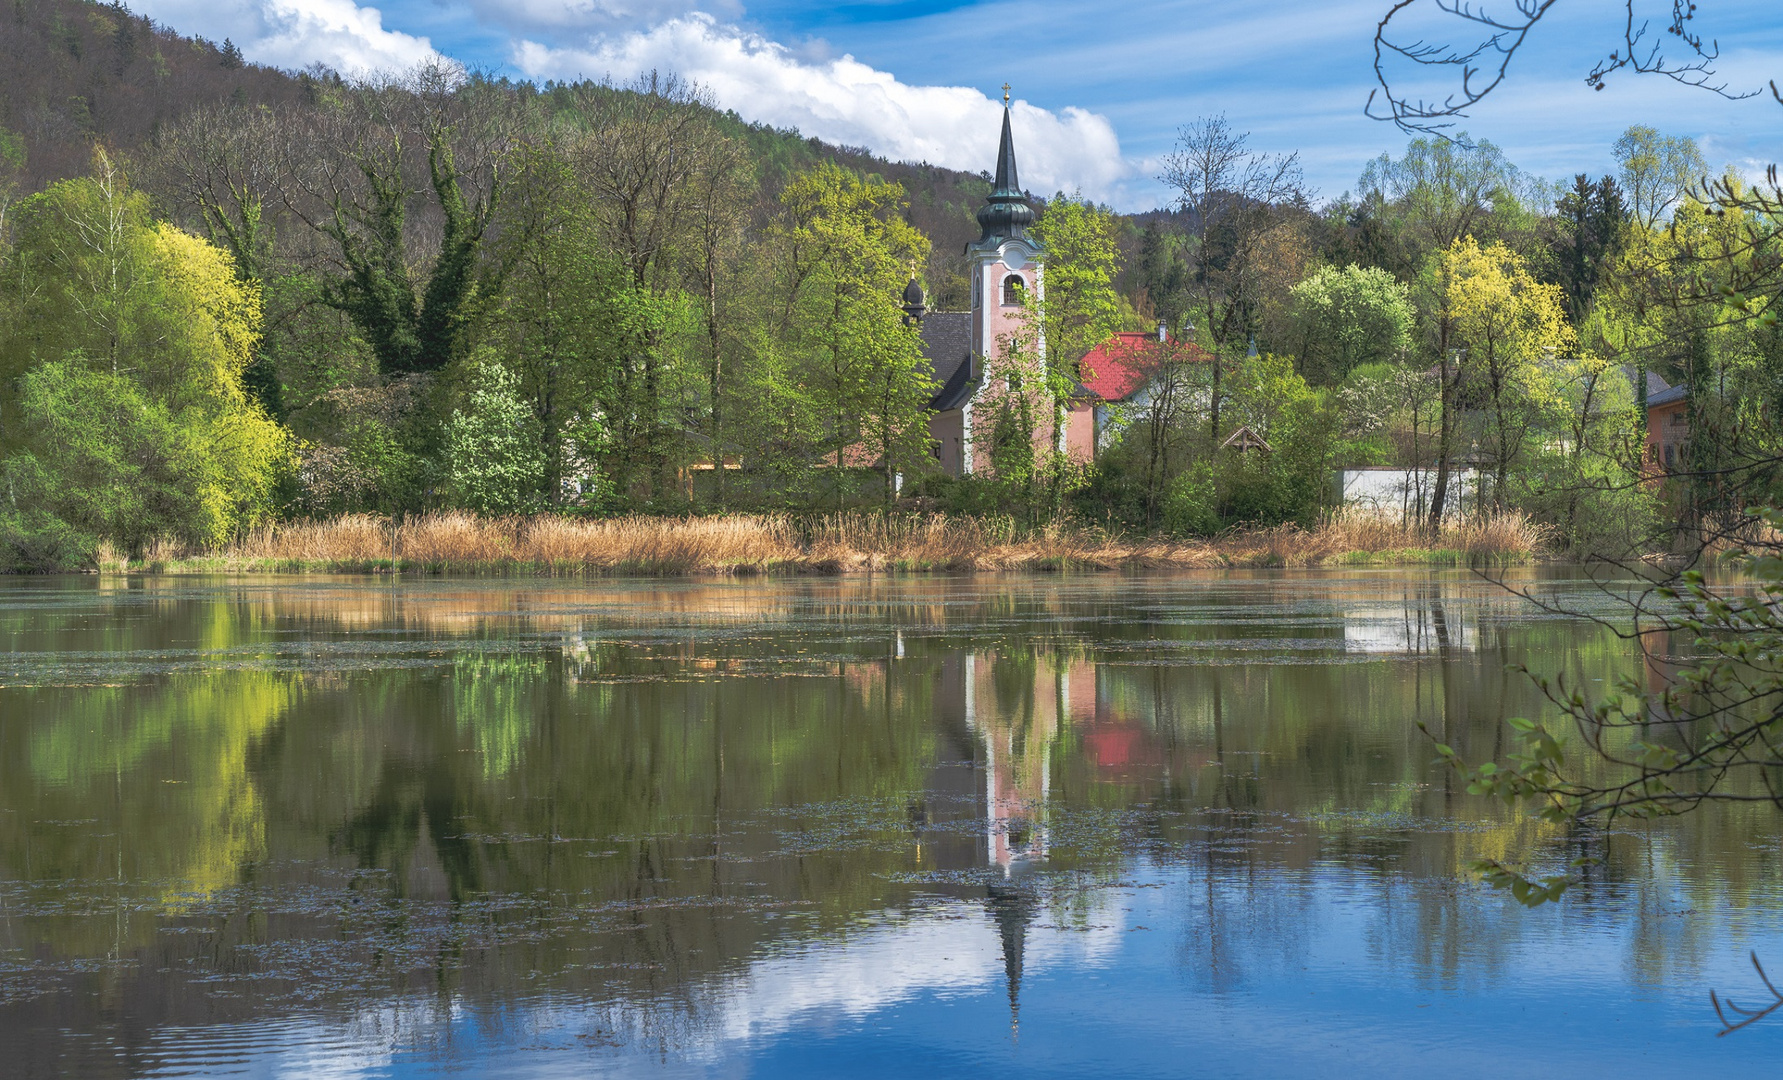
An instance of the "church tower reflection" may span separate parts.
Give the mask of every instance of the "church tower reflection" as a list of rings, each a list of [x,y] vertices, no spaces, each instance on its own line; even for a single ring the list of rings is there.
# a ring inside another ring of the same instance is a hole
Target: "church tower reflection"
[[[1162,768],[1154,735],[1143,722],[1099,694],[1098,667],[1091,659],[1041,650],[983,651],[948,654],[941,663],[933,699],[939,744],[922,802],[912,806],[912,823],[927,869],[984,875],[982,902],[1003,960],[1012,1036],[1019,1032],[1022,987],[1029,968],[1031,936],[1045,903],[1038,871],[1048,859],[1055,836],[1050,817],[1056,777],[1086,766],[1096,776],[1118,783]]]
[[[1047,849],[1046,804],[1050,793],[1052,748],[1059,731],[1065,676],[1035,656],[1003,657],[993,654],[964,656],[965,720],[983,749],[983,799],[987,861],[1008,877],[1045,858]]]

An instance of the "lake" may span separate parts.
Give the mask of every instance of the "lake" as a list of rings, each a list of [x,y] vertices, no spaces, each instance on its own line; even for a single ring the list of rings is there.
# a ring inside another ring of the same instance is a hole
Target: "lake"
[[[1465,793],[1439,765],[1418,720],[1472,759],[1505,752],[1505,717],[1551,715],[1517,662],[1597,690],[1669,674],[1596,621],[1544,613],[1477,574],[1422,570],[608,582],[316,578],[44,578],[0,582],[0,1076],[940,1076],[976,1071],[1043,1076],[1579,1076],[1776,1075],[1783,1014],[1721,1039],[1708,992],[1766,1001],[1748,952],[1783,973],[1783,816],[1748,806],[1597,833],[1542,823]],[[1544,867],[1597,856],[1562,902],[1529,911],[1474,880],[1470,860],[1532,853]],[[1537,567],[1511,577],[1586,614],[1615,615],[1616,603],[1573,570]]]

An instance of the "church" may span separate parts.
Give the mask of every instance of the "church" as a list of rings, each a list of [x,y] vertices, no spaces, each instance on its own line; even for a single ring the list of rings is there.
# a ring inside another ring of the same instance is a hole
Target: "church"
[[[911,320],[920,325],[925,355],[939,389],[930,400],[930,432],[942,470],[952,476],[982,474],[989,469],[988,421],[998,389],[986,384],[985,358],[1001,355],[1013,339],[1030,330],[1025,317],[1027,297],[1044,297],[1046,247],[1028,232],[1035,215],[1019,183],[1007,92],[992,193],[976,214],[983,235],[967,246],[970,279],[970,310],[959,312],[926,311],[922,287],[913,279],[905,290],[904,307]],[[1086,461],[1094,456],[1096,396],[1081,386],[1068,403],[1064,428],[1055,431],[1050,409],[1040,420],[1035,436],[1036,448],[1054,448]],[[1037,342],[1037,351],[1044,360],[1044,337]]]

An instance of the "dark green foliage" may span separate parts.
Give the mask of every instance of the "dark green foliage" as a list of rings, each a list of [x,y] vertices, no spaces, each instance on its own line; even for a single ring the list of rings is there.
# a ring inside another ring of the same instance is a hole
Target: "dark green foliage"
[[[1173,328],[1180,328],[1190,301],[1189,292],[1191,265],[1185,254],[1186,241],[1182,233],[1169,227],[1164,221],[1155,217],[1145,222],[1139,241],[1136,264],[1131,275],[1135,293],[1142,293],[1156,319]]]
[[[56,517],[41,511],[13,512],[0,511],[0,573],[49,573],[87,570],[94,566],[97,543],[95,539]]]
[[[1573,188],[1555,203],[1560,234],[1554,242],[1553,261],[1566,296],[1570,316],[1576,324],[1586,316],[1605,265],[1620,253],[1631,218],[1615,178],[1606,175],[1594,183],[1582,172],[1575,176]]]
[[[408,193],[399,172],[383,170],[372,164],[361,164],[369,191],[369,207],[337,206],[333,220],[327,228],[340,247],[346,274],[324,284],[323,300],[344,312],[367,341],[383,373],[404,373],[422,370],[416,297],[407,266],[404,232]]]
[[[429,169],[432,186],[444,219],[444,232],[439,253],[422,295],[413,333],[417,347],[412,370],[429,371],[441,369],[457,355],[460,336],[473,314],[477,289],[476,275],[485,227],[494,208],[494,195],[483,206],[468,207],[459,181],[447,130],[436,132],[429,146]]]

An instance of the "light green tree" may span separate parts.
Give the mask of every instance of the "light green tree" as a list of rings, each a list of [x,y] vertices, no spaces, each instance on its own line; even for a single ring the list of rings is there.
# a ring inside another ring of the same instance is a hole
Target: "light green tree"
[[[1341,382],[1357,366],[1394,361],[1408,348],[1415,319],[1408,288],[1383,269],[1351,265],[1343,268],[1321,267],[1291,290],[1294,333],[1299,349],[1299,371],[1316,382]]]
[[[833,470],[832,495],[842,499],[844,468],[877,465],[882,472],[886,499],[893,497],[897,475],[925,468],[930,459],[926,404],[934,389],[917,330],[906,322],[899,298],[908,267],[925,259],[929,242],[902,218],[903,192],[898,184],[861,178],[829,162],[793,178],[782,194],[773,236],[781,248],[779,344],[793,357],[816,412],[821,449]]]
[[[461,507],[484,513],[508,514],[530,509],[542,501],[541,483],[545,475],[545,459],[538,436],[539,420],[520,396],[520,379],[487,354],[480,354],[472,361],[469,390],[464,404],[452,412],[445,429],[446,473],[452,499]]]
[[[7,375],[0,397],[0,448],[4,448],[11,512],[48,516],[89,537],[108,539],[132,549],[159,535],[199,544],[216,544],[270,512],[275,481],[292,460],[288,436],[245,393],[241,377],[260,335],[259,291],[239,278],[227,253],[179,229],[150,222],[144,199],[129,190],[115,164],[99,152],[93,178],[61,182],[21,206],[14,284],[20,291],[0,332],[0,371]]]
[[[1644,230],[1652,230],[1686,197],[1692,186],[1706,181],[1708,169],[1696,142],[1688,137],[1662,135],[1650,125],[1633,125],[1628,128],[1612,147],[1619,168],[1621,185],[1626,193],[1634,219]]]
[[[1066,495],[1071,468],[1069,456],[1059,450],[1059,435],[1066,423],[1070,395],[1083,377],[1082,359],[1123,327],[1124,309],[1114,283],[1120,268],[1120,219],[1111,209],[1088,202],[1079,193],[1055,195],[1031,231],[1048,251],[1041,290],[1025,299],[1032,332],[1022,336],[1031,342],[1044,342],[1045,362],[1034,366],[1043,379],[1055,439],[1038,474],[1046,482],[1045,498],[1055,512]]]

